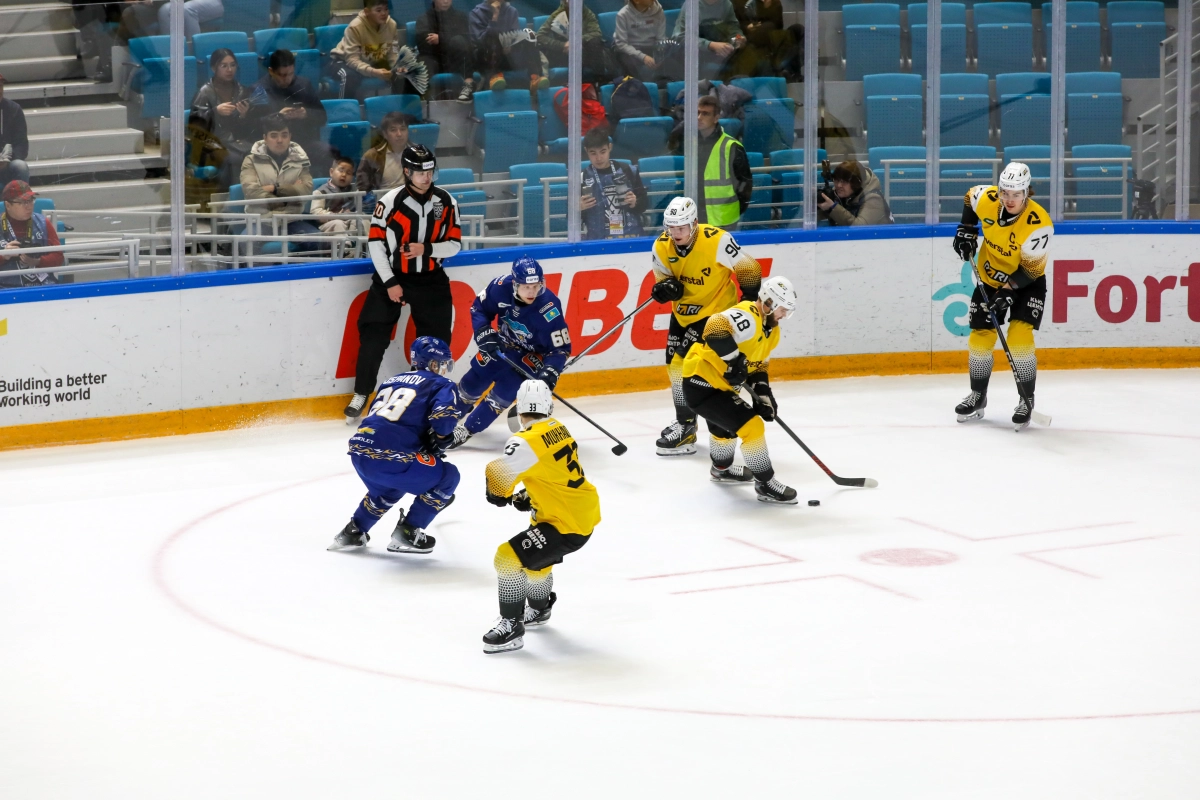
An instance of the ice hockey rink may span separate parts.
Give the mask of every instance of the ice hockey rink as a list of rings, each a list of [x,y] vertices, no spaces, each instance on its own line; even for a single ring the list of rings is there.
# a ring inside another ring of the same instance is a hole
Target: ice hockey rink
[[[345,454],[350,428],[338,421],[265,426],[235,432],[0,453],[0,797],[11,798],[654,797],[721,798],[1200,798],[1200,419],[1200,370],[1042,372],[1037,401],[1054,425],[1015,433],[1008,422],[1017,394],[1000,361],[985,421],[956,425],[951,408],[967,391],[961,374],[777,383],[782,416],[838,475],[878,479],[878,489],[839,489],[775,426],[767,426],[777,474],[800,492],[800,506],[756,503],[752,488],[710,484],[706,457],[656,458],[652,442],[671,414],[666,391],[579,399],[578,405],[629,444],[626,456],[565,408],[558,414],[580,441],[582,467],[600,492],[604,519],[590,543],[555,570],[558,601],[550,624],[528,632],[521,652],[486,656],[479,641],[497,614],[492,556],[498,544],[522,528],[523,515],[485,503],[481,469],[508,436],[502,421],[450,456],[464,474],[455,501],[429,530],[439,541],[428,557],[386,553],[395,512],[384,518],[365,553],[326,552],[363,493]]]

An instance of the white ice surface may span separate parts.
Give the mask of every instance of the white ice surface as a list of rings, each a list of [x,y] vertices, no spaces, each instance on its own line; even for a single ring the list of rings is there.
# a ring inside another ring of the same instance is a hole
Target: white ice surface
[[[429,557],[386,554],[393,515],[381,521],[366,553],[325,552],[363,492],[344,452],[350,429],[340,422],[299,424],[206,435],[0,454],[0,797],[7,798],[650,797],[727,798],[1200,798],[1200,540],[1197,536],[1200,371],[1043,372],[1037,408],[1054,415],[1054,426],[1014,433],[1006,422],[1017,396],[998,366],[987,420],[958,426],[950,409],[966,391],[962,375],[780,383],[776,389],[786,420],[839,475],[876,477],[877,490],[837,488],[775,425],[768,430],[778,476],[821,506],[774,507],[755,502],[752,488],[710,484],[706,454],[670,460],[653,455],[653,440],[671,415],[666,392],[580,399],[577,404],[629,444],[628,455],[614,458],[605,439],[564,408],[560,415],[580,441],[582,466],[600,491],[604,520],[589,545],[555,569],[559,599],[550,625],[530,631],[520,653],[484,656],[479,640],[497,614],[492,553],[522,526],[521,514],[485,503],[481,468],[507,437],[502,420],[451,457],[463,473],[457,501],[430,528],[439,544]]]

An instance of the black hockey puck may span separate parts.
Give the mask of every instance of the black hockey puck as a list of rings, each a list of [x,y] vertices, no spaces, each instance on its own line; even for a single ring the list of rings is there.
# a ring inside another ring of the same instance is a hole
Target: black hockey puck
[[[820,505],[820,501],[815,499],[808,501],[808,505],[813,507],[818,506]]]

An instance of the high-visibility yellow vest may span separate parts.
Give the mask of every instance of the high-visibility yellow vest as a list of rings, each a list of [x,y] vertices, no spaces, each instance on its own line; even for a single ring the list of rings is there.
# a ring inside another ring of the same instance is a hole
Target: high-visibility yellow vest
[[[740,216],[740,205],[733,185],[732,172],[732,148],[742,145],[723,131],[721,135],[713,147],[706,164],[703,176],[703,188],[706,213],[708,225],[725,226],[737,222]]]

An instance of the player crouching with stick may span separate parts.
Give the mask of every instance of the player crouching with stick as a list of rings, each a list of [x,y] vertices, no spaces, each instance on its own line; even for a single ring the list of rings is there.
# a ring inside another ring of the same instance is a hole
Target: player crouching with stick
[[[768,382],[767,364],[770,354],[780,342],[779,323],[793,313],[797,304],[796,292],[788,279],[774,276],[763,280],[757,299],[740,302],[728,310],[712,315],[705,324],[702,341],[691,346],[683,362],[683,394],[689,408],[706,420],[710,435],[711,476],[713,481],[736,483],[754,481],[758,499],[763,502],[797,504],[797,492],[776,479],[767,448],[764,422],[775,419],[775,401]],[[733,461],[738,437],[742,442],[742,451],[746,466],[734,466]],[[744,384],[748,385],[755,404],[748,404],[736,391]]]
[[[548,621],[557,596],[553,593],[553,565],[562,562],[564,556],[585,546],[600,518],[598,492],[586,478],[578,460],[578,446],[566,427],[553,417],[553,400],[550,388],[542,380],[527,380],[519,387],[516,403],[521,429],[506,442],[503,456],[486,465],[486,500],[500,507],[511,505],[518,510],[531,512],[529,527],[498,547],[494,562],[498,577],[500,618],[483,638],[485,654],[522,649],[525,625],[541,625]],[[525,485],[521,491],[513,493],[518,481]]]

